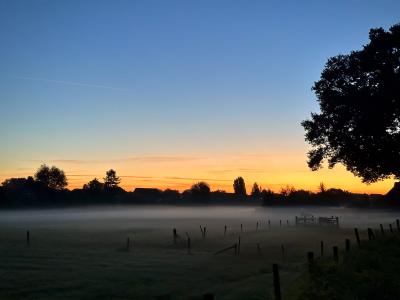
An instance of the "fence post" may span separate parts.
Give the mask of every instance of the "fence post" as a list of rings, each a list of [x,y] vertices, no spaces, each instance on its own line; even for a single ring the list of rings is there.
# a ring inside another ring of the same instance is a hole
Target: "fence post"
[[[213,300],[215,299],[214,294],[210,293],[205,294],[203,296],[203,300]]]
[[[191,240],[189,236],[187,239],[187,250],[188,254],[191,254]]]
[[[324,253],[324,242],[322,241],[320,241],[320,249],[321,257],[323,257]]]
[[[241,239],[239,235],[238,240],[238,248],[237,255],[240,255]]]
[[[227,228],[227,226],[225,224],[224,231],[224,236],[226,236]]]
[[[204,227],[203,230],[203,237],[205,240],[206,236],[206,227]]]
[[[280,227],[282,227],[282,220],[280,220]]]
[[[271,229],[271,223],[269,219],[268,222],[268,228]]]
[[[345,239],[345,248],[346,252],[349,252],[350,250],[350,239]]]
[[[381,233],[384,237],[385,234],[384,229],[382,224],[380,224],[380,227]]]
[[[26,235],[26,242],[29,247],[30,244],[30,232],[31,231],[27,230]]]
[[[281,294],[280,281],[278,265],[277,264],[273,264],[273,282],[274,288],[275,300],[281,300]]]
[[[281,245],[281,249],[282,257],[286,256],[285,255],[284,245],[282,243]]]
[[[339,259],[338,254],[338,248],[337,246],[333,246],[333,258],[337,263]]]
[[[288,222],[286,222],[288,227],[289,225],[289,220],[285,220]]]
[[[176,244],[177,242],[177,232],[176,228],[173,228],[173,243]]]
[[[309,272],[311,273],[313,270],[314,257],[314,253],[312,252],[307,252],[307,259],[309,267]]]
[[[256,227],[256,231],[258,231],[259,223],[257,220]]]
[[[375,238],[375,236],[372,229],[371,228],[367,228],[368,234],[368,239],[371,240]]]
[[[339,228],[339,217],[336,217],[337,228],[338,226]]]
[[[299,217],[295,216],[295,224],[297,227],[298,223],[298,218]]]
[[[243,224],[239,225],[241,226],[241,232],[243,232]]]
[[[358,229],[356,228],[354,229],[357,242],[359,248],[360,247],[361,247],[360,239]]]

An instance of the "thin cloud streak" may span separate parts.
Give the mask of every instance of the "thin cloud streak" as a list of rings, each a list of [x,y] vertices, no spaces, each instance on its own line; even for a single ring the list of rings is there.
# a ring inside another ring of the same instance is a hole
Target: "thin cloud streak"
[[[90,160],[68,159],[51,159],[46,161],[53,163],[59,163],[82,164],[98,164],[113,163],[130,162],[134,161],[153,162],[158,162],[156,163],[165,162],[187,162],[191,161],[207,159],[207,157],[195,156],[133,156],[135,157],[119,158],[114,159],[96,160]],[[38,162],[42,163],[46,160],[35,159],[30,160],[23,160],[30,162]]]
[[[263,173],[267,172],[263,169],[249,168],[238,168],[234,169],[225,169],[213,170],[209,170],[208,173],[214,174],[218,174],[235,173]]]
[[[105,85],[93,84],[78,82],[71,81],[57,80],[50,79],[44,78],[31,77],[23,76],[16,76],[12,78],[18,79],[34,81],[38,81],[52,83],[62,84],[66,85],[77,86],[95,88],[107,89],[127,92],[131,90],[126,89],[113,87]]]
[[[182,177],[168,176],[159,177],[155,176],[145,176],[125,175],[118,175],[119,177],[124,178],[144,179],[147,180],[182,180],[201,181],[222,182],[228,182],[233,181],[230,179],[226,179],[206,178]],[[68,177],[96,177],[98,178],[103,176],[104,175],[94,174],[67,174]]]
[[[182,177],[162,177],[166,179],[177,180],[185,180],[202,181],[207,181],[220,182],[224,182],[233,181],[230,179],[220,179],[204,178],[200,178]]]

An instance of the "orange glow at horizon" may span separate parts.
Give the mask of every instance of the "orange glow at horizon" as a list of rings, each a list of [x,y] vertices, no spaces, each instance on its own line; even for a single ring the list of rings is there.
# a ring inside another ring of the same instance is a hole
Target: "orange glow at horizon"
[[[385,194],[393,187],[394,180],[386,180],[368,185],[362,183],[360,179],[355,177],[342,166],[337,166],[333,169],[324,168],[315,172],[308,169],[306,162],[306,155],[304,150],[295,152],[268,154],[211,154],[175,156],[136,156],[119,159],[103,160],[90,160],[50,159],[42,161],[50,165],[55,165],[64,170],[68,178],[68,189],[80,188],[86,183],[94,178],[103,179],[106,170],[113,168],[121,178],[121,187],[128,191],[132,191],[137,187],[149,187],[163,189],[175,189],[181,191],[189,188],[194,182],[203,181],[209,183],[212,190],[222,189],[230,193],[233,189],[232,184],[235,177],[242,176],[245,180],[247,190],[249,194],[252,186],[255,181],[263,188],[270,189],[277,192],[282,188],[289,185],[299,189],[316,191],[321,181],[328,188],[340,188],[351,192],[372,194],[376,193]],[[42,162],[32,160],[19,162],[15,170],[1,170],[0,175],[1,182],[7,178],[32,176]]]

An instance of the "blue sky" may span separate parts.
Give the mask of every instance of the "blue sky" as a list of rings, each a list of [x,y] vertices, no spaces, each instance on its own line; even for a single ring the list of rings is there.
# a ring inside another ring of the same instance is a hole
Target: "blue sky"
[[[102,160],[153,155],[184,156],[197,155],[215,157],[234,154],[273,154],[286,153],[305,154],[307,148],[299,122],[318,109],[311,87],[318,78],[327,58],[359,48],[368,41],[368,30],[372,27],[388,27],[400,21],[400,1],[345,1],[0,1],[0,104],[0,132],[2,143],[0,150],[0,177],[28,174],[40,162],[51,163],[58,160]],[[64,169],[76,173],[93,170],[93,166],[81,169],[66,163]],[[134,165],[124,171],[126,175],[136,174]],[[159,172],[155,166],[148,166],[154,177]],[[301,163],[305,165],[305,156]]]

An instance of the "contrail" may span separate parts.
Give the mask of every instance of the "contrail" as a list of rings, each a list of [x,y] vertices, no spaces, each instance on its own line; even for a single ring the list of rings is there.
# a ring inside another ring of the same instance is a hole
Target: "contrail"
[[[57,80],[42,78],[20,76],[13,77],[17,79],[27,80],[38,81],[54,83],[77,86],[87,87],[96,88],[108,89],[120,91],[131,91],[127,89],[113,87],[104,85],[91,84],[78,82],[71,81]]]

